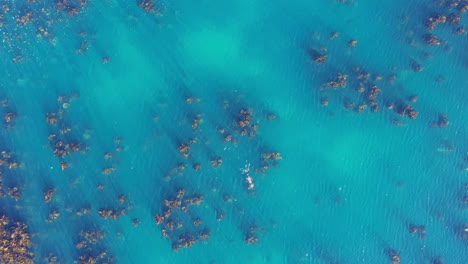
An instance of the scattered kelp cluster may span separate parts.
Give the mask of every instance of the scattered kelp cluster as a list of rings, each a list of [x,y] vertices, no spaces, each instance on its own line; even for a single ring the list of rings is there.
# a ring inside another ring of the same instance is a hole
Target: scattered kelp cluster
[[[267,140],[270,125],[282,125],[282,114],[264,105],[264,99],[232,89],[216,88],[213,96],[202,95],[201,88],[185,84],[180,70],[176,83],[167,84],[175,95],[166,95],[172,103],[160,103],[157,96],[146,98],[148,107],[139,122],[151,127],[151,135],[144,139],[122,137],[110,128],[112,120],[103,120],[97,124],[89,121],[99,115],[90,99],[80,95],[87,89],[75,84],[74,68],[64,83],[48,87],[36,129],[42,137],[39,146],[26,146],[46,150],[23,165],[23,156],[13,142],[3,143],[15,138],[15,131],[30,115],[18,111],[15,104],[6,99],[0,100],[3,130],[0,142],[0,205],[9,209],[0,214],[0,263],[34,263],[40,259],[49,264],[70,263],[90,264],[119,262],[114,241],[124,241],[130,232],[124,227],[155,229],[165,241],[167,248],[176,252],[212,242],[213,236],[225,234],[232,225],[240,235],[231,240],[251,245],[268,243],[272,215],[262,215],[261,202],[269,198],[261,190],[274,181],[275,170],[281,167],[283,157],[274,140]],[[406,74],[400,69],[406,69],[416,76],[426,71],[426,62],[431,59],[433,48],[451,49],[444,37],[449,33],[461,38],[467,35],[463,20],[468,10],[468,2],[460,0],[440,2],[417,23],[420,27],[410,34],[409,44],[425,55],[421,58],[408,58],[406,64],[375,71],[353,52],[361,48],[361,41],[349,36],[345,32],[331,31],[325,40],[314,39],[312,44],[308,43],[305,58],[319,74],[308,84],[318,96],[322,111],[336,111],[336,105],[345,112],[357,114],[364,118],[379,114],[396,127],[415,124],[423,117],[428,120],[426,128],[442,133],[455,124],[441,108],[425,113],[421,104],[428,104],[419,95],[404,88],[399,76]],[[34,46],[46,45],[53,50],[69,33],[76,38],[74,47],[64,44],[65,51],[81,58],[89,55],[95,62],[97,57],[87,51],[100,40],[87,23],[87,14],[95,2],[90,0],[22,1],[4,1],[0,6],[0,28],[3,40],[1,48],[9,62],[20,70],[40,53]],[[148,0],[130,1],[143,17],[153,19],[166,13],[167,8],[163,2]],[[432,235],[431,228],[427,223],[405,223],[405,231],[410,239],[423,240]],[[468,170],[468,157],[460,152],[449,138],[436,151],[443,153],[454,152],[457,156],[457,169]],[[382,243],[382,253],[389,263],[404,263],[404,250]],[[458,239],[464,242],[468,241],[468,226],[461,218],[447,224]],[[466,184],[456,197],[462,211],[468,207],[468,188]],[[111,67],[116,60],[104,50],[98,50],[97,61]],[[60,246],[50,246],[48,232],[55,232],[62,227]],[[13,221],[9,211],[13,208],[24,211],[25,221]],[[22,75],[8,84],[22,89],[26,79]],[[161,151],[162,155],[150,156],[143,150],[155,148]],[[333,58],[346,58],[353,62],[334,65]],[[127,192],[135,184],[143,194]],[[326,48],[341,42],[341,49],[333,50]],[[356,1],[339,0],[352,8]],[[256,89],[255,84],[245,84],[244,90]],[[443,258],[436,256],[431,263],[443,263]],[[274,138],[296,139],[275,133]],[[74,247],[67,252],[61,252],[69,243]],[[40,80],[49,81],[47,74],[40,74]],[[151,180],[146,182],[140,174],[150,175]],[[436,83],[443,83],[446,77],[438,76]],[[152,164],[150,171],[143,165],[144,161]],[[329,263],[338,263],[323,253]],[[146,200],[133,197],[147,195]],[[134,126],[135,133],[142,128]],[[51,79],[61,79],[53,74]],[[96,90],[101,88],[96,80]],[[112,74],[116,78],[122,73]]]
[[[233,161],[226,159],[218,153],[212,145],[216,143],[224,147],[224,152],[230,146],[243,149],[242,145],[248,148],[252,140],[257,141],[257,133],[259,132],[261,123],[275,120],[276,116],[270,112],[266,111],[264,116],[259,116],[253,108],[247,108],[242,100],[243,96],[236,94],[229,98],[220,99],[216,108],[224,113],[225,118],[221,124],[217,124],[217,120],[212,120],[211,116],[202,112],[202,107],[196,106],[204,99],[189,96],[184,99],[187,108],[187,119],[181,121],[185,127],[180,129],[187,132],[185,140],[179,140],[174,146],[179,157],[180,162],[163,175],[166,187],[169,191],[167,196],[161,199],[160,211],[154,217],[155,222],[161,229],[161,235],[171,241],[173,250],[178,251],[183,248],[188,248],[199,242],[203,242],[209,239],[213,228],[206,223],[212,223],[212,219],[203,219],[199,216],[206,208],[199,208],[206,203],[215,205],[220,198],[224,201],[224,205],[208,206],[217,222],[223,221],[226,212],[232,203],[240,204],[247,201],[235,199],[227,193],[214,196],[202,193],[210,186],[200,186],[196,188],[191,183],[190,177],[197,177],[197,181],[207,182],[223,168],[240,160],[250,160],[252,154],[258,157],[254,164],[250,164],[238,174],[234,174],[242,177],[241,183],[236,179],[231,179],[236,185],[240,183],[248,195],[255,195],[256,186],[254,180],[257,176],[264,176],[271,166],[280,167],[281,154],[277,152],[259,152],[262,148],[245,153]],[[245,244],[257,244],[259,237],[254,224],[241,224],[241,228],[245,234]],[[205,138],[204,134],[218,135],[208,142],[200,140]],[[155,114],[157,122],[161,122],[159,114]],[[255,173],[250,172],[251,166]],[[206,163],[201,162],[204,159]]]
[[[10,129],[14,127],[16,122],[17,116],[17,114],[14,108],[7,99],[3,99],[0,103],[2,108],[3,120],[4,127],[7,129]]]
[[[386,74],[372,72],[359,65],[348,67],[344,73],[340,71],[327,78],[325,82],[321,85],[319,90],[321,95],[319,103],[323,106],[330,106],[330,96],[341,98],[341,103],[344,109],[360,114],[369,111],[372,113],[377,113],[383,111],[391,111],[396,114],[391,119],[392,125],[401,126],[405,124],[405,119],[416,119],[420,113],[412,105],[418,101],[418,96],[414,94],[409,94],[405,95],[395,89],[395,83],[398,79],[398,75],[394,72],[390,72]],[[318,50],[313,48],[309,50],[310,59],[319,67],[324,67],[328,56],[345,56],[342,54],[328,54],[327,47],[323,47]],[[339,41],[339,32],[332,32],[327,41]],[[413,60],[412,65],[414,72],[422,71],[422,67]],[[357,40],[351,40],[348,44],[349,48],[354,48],[357,44]]]
[[[466,34],[466,26],[461,25],[461,19],[468,11],[468,4],[466,1],[458,0],[443,0],[438,3],[440,7],[440,13],[434,14],[429,15],[424,24],[428,33],[424,35],[423,39],[428,45],[433,46],[438,46],[442,44],[447,44],[447,41],[441,40],[438,36],[432,33],[438,28],[444,24],[448,24],[450,25],[448,29],[452,30],[453,34],[457,35],[461,35]]]
[[[46,217],[45,222],[52,226],[57,224],[61,221],[67,222],[70,229],[69,232],[74,234],[72,238],[75,245],[76,255],[73,262],[82,264],[97,263],[114,263],[114,259],[104,242],[107,234],[96,221],[96,217],[107,219],[117,219],[126,212],[128,203],[126,195],[119,195],[116,203],[125,208],[108,207],[108,203],[97,205],[88,200],[83,196],[77,200],[75,195],[79,195],[84,188],[94,187],[97,192],[103,192],[105,184],[96,182],[94,178],[81,182],[80,178],[72,179],[71,184],[60,188],[56,185],[52,184],[53,180],[45,179],[49,184],[44,185],[42,196],[43,201],[46,205]],[[68,95],[59,95],[54,104],[47,105],[44,119],[48,132],[48,148],[55,160],[54,164],[59,170],[63,176],[68,177],[77,173],[82,173],[82,167],[88,155],[95,155],[90,146],[92,141],[92,130],[88,127],[84,127],[82,122],[76,122],[74,107],[80,107],[80,97],[78,92],[72,92]],[[59,256],[54,252],[47,251],[43,257],[46,263],[66,263],[67,256]],[[106,170],[114,172],[114,167],[106,168],[96,168],[96,175],[105,174]],[[123,151],[122,139],[114,139],[116,146],[114,151]],[[113,152],[107,152],[101,155],[102,160],[108,160],[114,158]],[[74,204],[71,208],[64,200],[69,193],[74,195],[70,196],[74,200]],[[85,113],[81,111],[81,116]]]
[[[429,104],[413,91],[418,90],[423,93],[433,87],[419,87],[410,92],[405,86],[405,82],[400,80],[400,75],[407,76],[411,74],[415,79],[420,78],[422,72],[426,71],[426,65],[437,56],[442,56],[456,52],[460,53],[464,46],[457,46],[455,38],[459,38],[462,44],[466,37],[466,27],[463,23],[466,19],[466,14],[468,10],[468,2],[461,0],[443,0],[430,2],[423,4],[415,4],[423,12],[410,16],[404,16],[394,24],[395,28],[408,27],[408,31],[404,32],[407,46],[411,52],[411,56],[404,53],[408,58],[406,65],[373,65],[378,71],[371,70],[372,66],[359,64],[361,54],[354,51],[360,48],[358,41],[347,36],[337,31],[331,31],[325,38],[317,33],[312,33],[312,40],[308,40],[305,49],[305,58],[309,60],[312,69],[318,73],[312,81],[319,95],[319,103],[325,109],[339,105],[347,111],[362,114],[369,112],[373,114],[382,113],[394,126],[401,127],[414,122],[418,127],[421,122],[411,121],[422,117],[428,129],[434,128],[442,130],[430,132],[444,138],[435,150],[442,153],[453,153],[456,160],[455,165],[457,170],[466,171],[466,162],[460,162],[466,155],[466,146],[453,144],[457,140],[458,134],[447,134],[445,129],[452,124],[447,114],[441,109],[419,110],[418,104]],[[423,241],[430,235],[432,230],[424,224],[408,223],[406,227],[409,234],[413,237]],[[452,227],[453,231],[460,240],[466,241],[468,230],[462,219],[456,218],[448,224],[445,219],[441,221]],[[382,247],[389,262],[395,264],[405,262],[400,251],[387,244]],[[445,85],[447,77],[440,74],[434,78],[434,85]],[[442,256],[431,257],[430,263],[445,263]],[[458,196],[462,204],[461,208],[466,208],[465,190]],[[460,60],[466,69],[466,56],[455,56],[456,60]],[[336,114],[334,110],[330,110],[330,117],[334,118]],[[460,125],[466,130],[466,122]],[[371,117],[364,115],[363,120]],[[453,43],[445,39],[454,39]],[[382,62],[386,55],[382,54]]]
[[[322,76],[323,82],[319,90],[321,95],[320,103],[323,107],[335,102],[330,97],[338,99],[346,110],[352,110],[357,113],[362,113],[369,109],[373,113],[390,110],[398,115],[390,118],[392,125],[401,126],[406,124],[405,119],[416,119],[419,114],[415,105],[418,99],[418,95],[413,93],[406,93],[398,80],[398,72],[407,65],[402,66],[396,65],[388,72],[372,72],[359,65],[341,67],[343,66],[332,65],[328,62],[330,57],[349,57],[349,49],[354,48],[358,45],[358,40],[345,40],[340,32],[330,32],[329,37],[322,40],[316,38],[313,45],[307,48],[307,53],[311,61],[318,67],[327,67],[326,76]],[[466,2],[459,0],[446,0],[428,4],[426,14],[426,18],[420,27],[411,17],[405,16],[397,23],[408,24],[414,21],[415,29],[406,33],[410,47],[414,48],[416,53],[423,53],[422,59],[426,61],[431,59],[433,50],[430,46],[442,46],[446,52],[451,52],[453,48],[448,41],[442,39],[436,34],[447,35],[465,36],[466,27],[462,24],[463,18],[468,10]],[[348,50],[342,49],[340,54],[330,53],[326,47],[336,41],[347,42]],[[431,122],[431,126],[444,128],[450,123],[445,113],[439,113],[439,120]],[[411,58],[408,65],[411,70],[417,73],[424,70],[424,66],[415,59]],[[436,78],[437,83],[445,82],[445,77],[441,75]],[[352,61],[359,61],[359,57],[351,55]],[[344,69],[330,75],[336,68]],[[355,91],[354,95],[351,91]]]
[[[14,154],[6,150],[1,150],[0,167],[0,197],[8,196],[12,198],[17,201],[21,198],[22,192],[22,186],[18,180],[14,172],[18,168],[19,164],[14,155]]]
[[[148,13],[158,15],[162,15],[165,9],[164,3],[155,1],[153,0],[138,0],[138,6]]]
[[[49,142],[54,154],[60,161],[61,169],[64,170],[68,169],[68,164],[66,160],[67,156],[75,152],[86,152],[86,147],[81,143],[77,141],[73,135],[72,130],[73,125],[71,126],[67,121],[63,120],[67,110],[71,105],[71,100],[76,99],[80,96],[76,92],[71,98],[64,96],[59,96],[57,100],[59,105],[59,107],[57,111],[46,114],[45,120],[50,126],[50,130],[51,132],[48,137]]]
[[[3,49],[11,55],[11,61],[18,64],[25,60],[30,61],[35,59],[33,54],[34,50],[31,46],[31,39],[39,41],[43,40],[53,46],[56,46],[58,41],[64,40],[68,34],[63,33],[73,27],[74,22],[80,24],[82,29],[75,32],[79,42],[78,47],[74,50],[79,54],[85,54],[94,42],[92,35],[84,29],[86,26],[86,13],[88,9],[93,8],[94,0],[55,0],[51,1],[33,0],[13,1],[15,0],[4,0],[0,6],[0,28],[2,32],[2,40]],[[134,4],[150,15],[158,16],[162,15],[166,8],[163,2],[151,0],[133,0]],[[102,63],[107,63],[110,59],[105,54],[102,58]]]
[[[0,27],[4,33],[3,38],[3,44],[8,46],[15,52],[11,60],[15,63],[20,63],[24,60],[22,48],[28,48],[28,44],[26,41],[31,36],[35,36],[39,39],[42,39],[53,45],[56,43],[57,36],[54,32],[55,28],[60,27],[60,23],[66,23],[77,19],[80,13],[84,13],[88,5],[88,0],[77,0],[37,1],[31,1],[3,1],[0,10]],[[27,61],[33,58],[26,58]]]
[[[79,233],[79,238],[76,247],[79,253],[79,256],[75,263],[83,264],[98,263],[103,263],[109,264],[114,262],[113,258],[110,256],[106,250],[102,248],[101,241],[106,237],[107,233],[101,230],[90,229],[88,230],[81,230]]]
[[[200,241],[206,240],[209,238],[211,231],[207,228],[202,228],[203,221],[198,217],[187,223],[183,223],[183,214],[190,214],[191,207],[196,206],[198,207],[203,202],[204,198],[203,196],[195,194],[195,195],[185,197],[185,189],[178,189],[174,196],[164,200],[163,213],[154,215],[156,225],[162,225],[161,233],[163,237],[172,240],[172,248],[174,251],[178,251],[182,248],[188,248]],[[185,225],[193,226],[192,228],[183,226]],[[181,229],[183,231],[176,232]]]
[[[33,252],[31,248],[31,236],[29,232],[28,227],[25,223],[17,221],[13,221],[3,214],[1,214],[0,219],[0,238],[1,242],[0,247],[0,261],[7,263],[19,263],[30,264],[34,263],[34,256]]]

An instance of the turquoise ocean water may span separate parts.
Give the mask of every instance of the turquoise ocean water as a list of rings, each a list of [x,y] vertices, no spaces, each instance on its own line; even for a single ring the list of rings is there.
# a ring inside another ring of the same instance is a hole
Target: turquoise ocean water
[[[398,252],[402,263],[468,263],[468,182],[468,71],[467,34],[457,36],[453,33],[459,26],[468,25],[467,16],[461,16],[460,25],[441,24],[431,33],[448,42],[438,46],[429,46],[423,41],[427,31],[424,24],[429,15],[458,13],[444,6],[450,1],[411,0],[383,1],[360,0],[344,3],[332,0],[314,1],[171,1],[155,2],[161,14],[147,13],[133,0],[45,1],[1,0],[1,68],[0,99],[5,100],[0,114],[16,113],[15,122],[4,122],[0,134],[0,148],[11,152],[20,167],[13,169],[2,166],[4,190],[18,186],[23,194],[17,202],[9,196],[0,197],[1,213],[28,224],[36,263],[48,263],[43,259],[50,254],[56,255],[61,263],[72,263],[82,255],[105,251],[118,263],[392,263],[389,251]],[[187,195],[203,195],[204,201],[198,206],[192,205],[187,213],[174,212],[172,218],[185,224],[167,239],[160,234],[165,225],[155,225],[154,214],[164,214],[164,200],[174,197],[182,187]],[[360,104],[364,97],[356,91],[355,65],[373,74],[369,79],[382,90],[378,97],[380,112],[346,110],[342,103],[347,100]],[[172,251],[172,243],[184,232],[198,234],[204,229],[210,231],[210,237],[178,252]],[[241,109],[251,109],[253,123],[260,125],[254,137],[242,136],[236,123]],[[61,158],[56,156],[48,138],[51,133],[66,143],[81,143],[81,150]],[[107,235],[88,251],[76,248],[82,230],[103,230]],[[412,105],[419,115],[414,121],[384,107],[390,102]],[[282,159],[261,175],[262,153],[281,152]],[[323,88],[322,84],[335,78],[338,71],[349,75],[347,88]],[[102,208],[127,209],[118,220],[101,218],[97,212]],[[184,158],[178,151],[178,146],[194,138],[198,141],[190,146],[190,157]],[[320,65],[311,60],[311,49],[328,55],[327,61]],[[450,121],[446,128],[432,127],[440,115],[446,115]],[[55,197],[48,204],[43,201],[44,190],[56,188]],[[426,226],[425,236],[410,233],[409,225]],[[255,245],[244,243],[253,226],[259,242]],[[46,122],[47,113],[59,113],[59,122],[55,126]],[[61,216],[51,223],[46,222],[50,210],[59,210]],[[219,156],[223,161],[220,167],[212,167],[209,162]],[[22,25],[20,16],[32,12],[30,20]],[[413,71],[414,61],[425,68],[420,72]],[[90,208],[90,214],[78,215],[79,208]],[[225,135],[231,135],[238,143],[224,142]],[[247,176],[253,179],[255,187],[249,191]],[[326,95],[330,105],[322,106],[319,101]],[[341,33],[335,40],[328,39],[332,31]],[[197,217],[203,221],[198,228],[191,223]],[[67,14],[74,6],[80,11],[74,16]],[[119,204],[118,196],[127,195],[127,202]],[[350,40],[359,40],[355,48],[347,46]],[[103,174],[102,169],[115,168],[113,174]],[[406,99],[413,95],[419,96],[414,104]],[[197,162],[202,166],[197,172],[191,168]],[[195,118],[200,120],[197,128],[191,128]],[[68,169],[61,170],[61,161],[68,163]],[[136,227],[131,223],[136,217],[141,223]],[[388,81],[393,74],[397,78],[392,84]],[[68,97],[62,102],[58,101],[59,95]],[[111,160],[103,156],[112,151]],[[276,119],[266,120],[271,113]],[[60,11],[60,2],[67,6]],[[373,80],[379,74],[382,81]]]

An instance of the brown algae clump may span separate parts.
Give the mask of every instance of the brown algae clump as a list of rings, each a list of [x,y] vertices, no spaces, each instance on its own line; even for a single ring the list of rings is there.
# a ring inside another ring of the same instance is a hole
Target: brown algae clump
[[[10,263],[33,264],[34,260],[33,254],[31,251],[31,243],[30,236],[27,225],[21,222],[11,223],[10,219],[3,215],[0,218],[0,258],[2,261],[2,263]]]
[[[343,88],[347,86],[347,83],[348,75],[339,72],[334,80],[332,80],[323,85],[325,86],[323,87],[332,88]]]

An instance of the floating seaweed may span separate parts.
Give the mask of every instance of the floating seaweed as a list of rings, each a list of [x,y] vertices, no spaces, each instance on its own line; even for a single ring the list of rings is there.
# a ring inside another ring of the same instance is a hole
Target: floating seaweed
[[[34,260],[34,255],[32,251],[31,244],[31,239],[30,235],[28,231],[28,226],[22,222],[17,221],[13,222],[5,215],[0,215],[0,239],[2,242],[0,245],[0,259],[8,263],[14,263],[31,264],[35,263]]]

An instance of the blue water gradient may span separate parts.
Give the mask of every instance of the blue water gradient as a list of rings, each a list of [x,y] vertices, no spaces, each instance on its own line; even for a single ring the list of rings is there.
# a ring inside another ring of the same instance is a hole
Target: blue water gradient
[[[1,76],[0,97],[8,100],[8,106],[0,109],[2,115],[13,111],[18,115],[13,127],[0,129],[0,148],[13,152],[20,165],[15,171],[2,166],[4,187],[22,186],[22,198],[0,197],[1,211],[26,222],[33,236],[33,248],[37,264],[50,253],[57,255],[62,263],[74,263],[81,251],[76,248],[81,230],[98,229],[108,232],[106,238],[97,245],[114,257],[116,263],[392,263],[385,251],[392,248],[399,253],[402,263],[429,263],[440,255],[446,263],[468,263],[468,235],[463,226],[468,220],[467,204],[462,199],[467,194],[468,144],[467,35],[454,36],[455,25],[439,25],[433,33],[447,41],[446,45],[432,47],[424,44],[425,20],[440,11],[447,15],[451,12],[430,0],[390,1],[355,0],[353,4],[330,0],[324,1],[170,1],[156,2],[163,15],[145,12],[134,0],[91,0],[78,14],[71,16],[55,7],[58,1],[38,0],[32,3],[18,0],[5,2],[11,11],[2,11]],[[163,213],[164,200],[183,187],[188,194],[202,194],[205,199],[199,207],[193,205],[188,214],[179,214],[188,232],[209,227],[211,238],[174,253],[171,241],[162,237],[161,227],[155,224],[154,215]],[[325,89],[321,86],[342,71],[352,78],[356,64],[384,80],[375,83],[382,91],[378,99],[381,111],[373,114],[369,108],[360,114],[342,107],[345,98],[360,104],[362,96],[354,90],[357,82],[352,80],[347,88]],[[64,140],[81,143],[86,152],[75,152],[62,159],[56,157],[47,139],[63,125],[69,125],[71,132],[62,136]],[[254,121],[260,126],[254,139],[240,135],[234,124],[238,110],[252,108]],[[410,103],[420,115],[414,121],[384,107],[390,101],[405,101],[410,95],[418,95],[418,102]],[[257,172],[263,152],[281,152],[278,168],[270,168],[264,176]],[[97,213],[100,208],[123,208],[129,211],[117,220],[101,218]],[[187,160],[178,153],[177,146],[195,136],[198,140]],[[327,62],[319,65],[312,62],[309,51],[326,48]],[[63,108],[64,116],[59,126],[47,124],[45,115]],[[257,227],[258,245],[245,244],[246,233],[252,225]],[[410,224],[426,226],[425,239],[409,232]],[[431,127],[441,113],[451,120],[447,128]],[[19,26],[15,19],[31,10],[34,18],[25,26]],[[44,190],[54,187],[57,193],[51,204],[43,201]],[[45,221],[52,208],[59,208],[61,215],[53,224]],[[219,128],[225,128],[239,143],[225,142]],[[66,110],[56,98],[75,94]],[[170,171],[184,162],[188,166],[180,176]],[[221,156],[224,163],[218,168],[211,167],[210,160]],[[423,72],[413,72],[411,65],[413,59],[424,67]],[[40,25],[50,30],[46,37],[36,36]],[[91,208],[91,215],[77,216],[78,208]],[[247,174],[254,178],[254,192],[248,191]],[[197,229],[189,224],[198,216],[204,223]],[[102,175],[102,169],[113,166],[116,170],[112,175]],[[129,201],[123,205],[116,201],[121,194],[127,195]],[[320,98],[329,96],[329,107],[320,106]],[[191,127],[194,118],[203,119],[196,130]],[[186,97],[199,98],[199,102],[187,104]],[[216,214],[224,211],[225,219],[217,222]],[[339,38],[329,40],[331,32],[340,32]],[[111,160],[103,158],[106,151],[115,154]],[[196,162],[203,166],[199,172],[191,168]],[[60,161],[66,161],[69,169],[61,170]],[[397,78],[393,85],[387,81],[393,73]],[[357,47],[351,48],[347,43],[358,39]],[[276,114],[276,120],[266,120],[269,113]],[[137,228],[131,223],[137,217],[141,223]],[[233,202],[223,201],[226,194],[232,196]],[[468,25],[466,14],[459,25]],[[99,184],[105,185],[104,190],[96,190]],[[81,1],[68,1],[76,7]],[[402,126],[392,125],[397,118]]]

